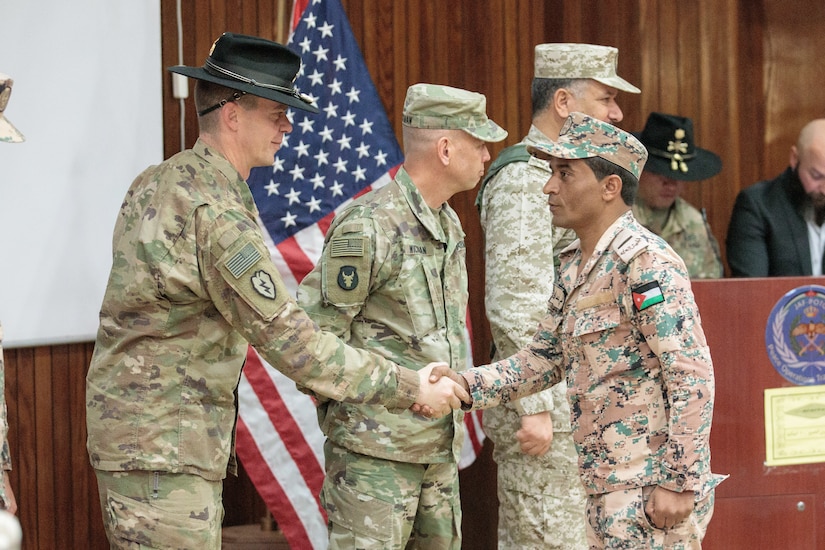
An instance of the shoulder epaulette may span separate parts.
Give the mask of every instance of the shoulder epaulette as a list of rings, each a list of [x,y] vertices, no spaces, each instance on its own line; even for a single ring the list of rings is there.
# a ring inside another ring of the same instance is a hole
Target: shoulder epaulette
[[[630,262],[636,255],[647,248],[648,244],[646,240],[639,234],[627,229],[621,229],[613,240],[611,246],[620,258],[620,259],[626,263]]]
[[[531,157],[526,148],[525,143],[517,143],[502,150],[497,157],[491,164],[487,172],[482,181],[477,194],[476,203],[477,208],[480,210],[482,206],[482,202],[483,192],[486,185],[500,170],[509,164],[515,162],[527,162]]]

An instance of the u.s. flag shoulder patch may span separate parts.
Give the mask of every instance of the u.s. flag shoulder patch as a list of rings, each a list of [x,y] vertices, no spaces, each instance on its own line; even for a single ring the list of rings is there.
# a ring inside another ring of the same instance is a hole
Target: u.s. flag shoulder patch
[[[658,281],[652,281],[631,289],[633,302],[637,311],[641,311],[649,307],[664,301],[664,295]]]

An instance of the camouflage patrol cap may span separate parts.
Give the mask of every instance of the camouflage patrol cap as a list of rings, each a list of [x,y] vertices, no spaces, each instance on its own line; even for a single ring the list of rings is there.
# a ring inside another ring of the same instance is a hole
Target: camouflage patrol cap
[[[557,141],[549,143],[538,143],[527,147],[528,152],[536,156],[544,158],[550,157],[566,159],[581,159],[599,157],[627,170],[638,179],[641,173],[648,156],[648,151],[636,137],[610,124],[578,112],[574,112],[569,115],[561,130]]]
[[[405,126],[428,129],[460,129],[483,141],[490,142],[497,142],[506,138],[509,133],[487,117],[486,110],[486,97],[482,94],[442,85],[418,83],[408,88],[403,110],[402,122]]]
[[[21,132],[5,118],[4,113],[9,101],[13,84],[13,80],[7,75],[0,73],[0,142],[21,142],[26,140]]]
[[[572,43],[548,43],[535,46],[534,67],[534,78],[571,79],[592,79],[622,91],[640,94],[640,90],[616,74],[618,51],[615,47],[596,45]]]

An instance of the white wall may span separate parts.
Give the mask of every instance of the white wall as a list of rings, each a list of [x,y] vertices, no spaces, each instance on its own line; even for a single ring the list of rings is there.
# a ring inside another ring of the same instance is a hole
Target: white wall
[[[160,2],[145,0],[4,0],[0,9],[0,71],[14,78],[13,92],[5,116],[28,138],[21,144],[0,143],[0,318],[5,334],[4,347],[93,340],[97,325],[97,316],[110,267],[111,235],[118,208],[132,179],[148,165],[162,161],[162,78],[167,76],[160,60]]]

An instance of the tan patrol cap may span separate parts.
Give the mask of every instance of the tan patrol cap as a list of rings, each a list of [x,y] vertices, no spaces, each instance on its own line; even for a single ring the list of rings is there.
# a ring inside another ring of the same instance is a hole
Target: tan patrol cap
[[[535,46],[534,69],[534,78],[569,79],[592,79],[622,91],[640,94],[640,90],[616,74],[618,49],[607,46],[573,43],[548,43]]]
[[[25,140],[24,136],[5,118],[4,113],[9,101],[13,84],[13,80],[7,75],[0,73],[0,142],[21,142]]]
[[[627,170],[638,179],[648,157],[648,151],[636,137],[612,125],[579,112],[574,112],[569,115],[561,130],[557,141],[526,146],[528,152],[542,158],[581,159],[599,157]]]
[[[408,88],[403,110],[402,122],[405,126],[428,129],[460,129],[483,141],[496,142],[504,140],[509,133],[487,117],[486,110],[486,97],[482,94],[442,85],[418,83]]]

